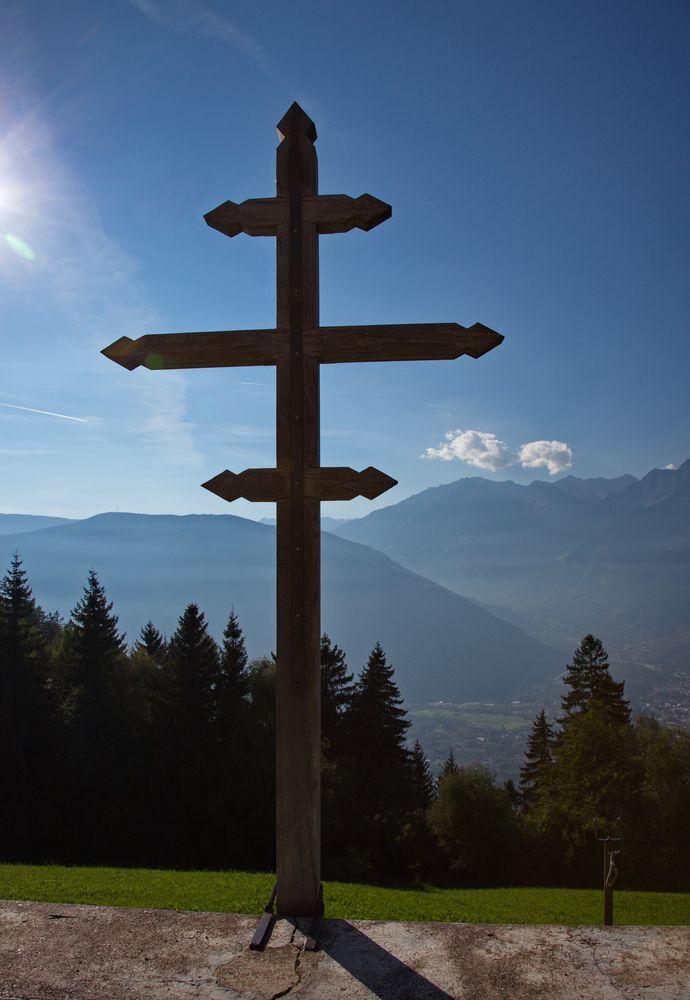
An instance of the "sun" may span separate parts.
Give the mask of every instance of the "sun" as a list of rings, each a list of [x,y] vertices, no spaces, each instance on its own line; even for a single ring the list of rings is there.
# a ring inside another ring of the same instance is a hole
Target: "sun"
[[[34,251],[26,239],[27,211],[30,202],[28,186],[21,176],[17,163],[13,161],[11,144],[7,142],[0,144],[0,241],[0,249],[9,250],[14,255],[27,261],[32,261],[35,257]]]

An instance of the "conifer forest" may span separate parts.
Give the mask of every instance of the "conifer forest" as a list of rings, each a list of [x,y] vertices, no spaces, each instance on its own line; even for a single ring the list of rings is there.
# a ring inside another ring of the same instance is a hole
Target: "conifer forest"
[[[0,586],[0,861],[73,863],[155,867],[271,870],[274,864],[275,742],[275,663],[272,655],[249,661],[240,622],[230,606],[221,643],[210,636],[203,610],[192,602],[184,609],[174,633],[166,638],[150,620],[130,647],[119,632],[116,615],[96,572],[92,570],[67,622],[39,608],[19,556],[15,556]],[[323,836],[324,874],[327,878],[407,885],[427,883],[451,886],[548,885],[601,886],[601,850],[594,833],[620,836],[620,887],[688,891],[690,879],[690,735],[646,717],[634,717],[599,637],[585,635],[567,667],[560,715],[550,720],[543,709],[535,718],[525,746],[519,783],[499,783],[484,766],[459,767],[451,753],[435,780],[421,745],[410,738],[410,723],[385,650],[376,643],[365,664],[349,665],[345,652],[325,633],[321,640]]]

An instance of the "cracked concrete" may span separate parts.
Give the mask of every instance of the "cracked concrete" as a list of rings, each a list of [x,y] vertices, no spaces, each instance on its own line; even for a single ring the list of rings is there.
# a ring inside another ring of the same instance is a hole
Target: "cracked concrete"
[[[272,1000],[294,996],[304,1000],[519,1000],[533,998],[571,1000],[690,1000],[690,927],[582,927],[452,924],[420,924],[325,920],[318,953],[306,952],[304,934],[289,921],[279,920],[265,952],[249,952],[248,944],[258,918],[247,916],[0,901],[0,1000]]]

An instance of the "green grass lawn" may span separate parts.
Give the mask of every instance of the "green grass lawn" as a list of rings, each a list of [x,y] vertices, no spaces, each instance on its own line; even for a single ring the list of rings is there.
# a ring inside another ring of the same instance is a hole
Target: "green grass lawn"
[[[458,722],[474,728],[497,730],[505,729],[510,731],[529,728],[532,722],[518,716],[495,713],[468,712],[452,705],[439,706],[429,706],[422,708],[415,708],[411,710],[411,718],[438,720],[439,722],[448,721]]]
[[[0,899],[23,900],[181,910],[250,913],[261,912],[274,882],[270,873],[226,872],[184,872],[160,870],[18,865],[0,864]],[[327,917],[401,921],[452,921],[481,923],[558,924],[571,926],[601,923],[603,909],[602,892],[594,890],[519,888],[495,889],[398,889],[348,883],[327,882],[324,886]],[[622,891],[615,893],[614,916],[616,924],[659,925],[690,925],[690,894]]]

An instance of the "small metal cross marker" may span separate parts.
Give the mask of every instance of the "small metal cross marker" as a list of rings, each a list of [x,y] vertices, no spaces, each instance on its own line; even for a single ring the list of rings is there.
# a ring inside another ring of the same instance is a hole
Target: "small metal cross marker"
[[[249,469],[236,474],[226,470],[202,485],[228,502],[238,498],[277,503],[277,858],[276,908],[279,916],[316,917],[321,911],[320,873],[320,500],[374,499],[397,482],[372,466],[359,472],[347,467],[328,468],[320,466],[319,371],[321,363],[450,359],[466,354],[476,359],[501,343],[503,336],[478,323],[467,329],[455,323],[442,324],[323,327],[319,325],[318,236],[374,227],[391,217],[391,206],[367,194],[356,197],[318,194],[315,125],[295,102],[277,126],[282,140],[277,149],[277,197],[224,203],[204,216],[208,225],[226,235],[276,236],[277,240],[277,314],[276,329],[146,335],[134,340],[124,337],[103,350],[105,356],[130,370],[142,365],[152,370],[267,365],[276,366],[277,404],[277,461],[275,469]]]

